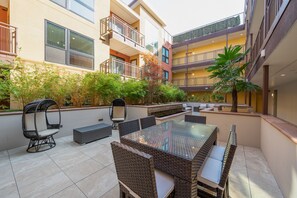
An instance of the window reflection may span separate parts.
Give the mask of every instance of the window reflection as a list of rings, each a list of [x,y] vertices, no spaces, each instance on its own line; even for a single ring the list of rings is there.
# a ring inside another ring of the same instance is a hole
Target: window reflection
[[[153,53],[157,55],[158,53],[158,46],[159,32],[158,28],[153,25],[150,21],[146,20],[145,21],[145,32],[146,40],[145,38],[146,44],[146,49]]]

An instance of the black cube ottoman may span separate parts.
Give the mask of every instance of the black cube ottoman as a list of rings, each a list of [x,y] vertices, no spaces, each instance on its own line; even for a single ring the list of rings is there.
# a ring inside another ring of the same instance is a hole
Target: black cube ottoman
[[[78,143],[82,144],[84,143],[88,143],[102,138],[107,137],[112,135],[112,126],[108,124],[102,123],[94,125],[73,129],[73,140]]]

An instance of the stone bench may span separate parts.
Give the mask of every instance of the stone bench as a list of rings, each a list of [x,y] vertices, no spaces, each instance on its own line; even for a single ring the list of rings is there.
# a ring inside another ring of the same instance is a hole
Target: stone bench
[[[102,123],[94,125],[73,129],[73,140],[78,143],[80,144],[87,143],[103,138],[107,137],[112,135],[112,126],[108,124]]]

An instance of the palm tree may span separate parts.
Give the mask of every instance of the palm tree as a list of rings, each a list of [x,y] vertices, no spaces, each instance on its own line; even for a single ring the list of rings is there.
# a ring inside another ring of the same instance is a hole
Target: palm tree
[[[255,91],[259,89],[259,86],[247,81],[244,76],[245,70],[249,63],[250,62],[242,63],[243,59],[249,51],[248,49],[243,53],[241,53],[242,47],[238,45],[235,46],[225,47],[223,54],[219,54],[215,60],[215,64],[207,68],[207,71],[211,73],[210,78],[216,78],[220,81],[214,84],[214,92],[225,93],[232,93],[232,105],[231,112],[237,112],[238,98],[238,92],[245,91]]]

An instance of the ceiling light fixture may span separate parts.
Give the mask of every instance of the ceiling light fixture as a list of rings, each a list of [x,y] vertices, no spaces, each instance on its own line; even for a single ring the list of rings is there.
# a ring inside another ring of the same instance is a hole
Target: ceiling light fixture
[[[286,76],[286,74],[282,74],[279,76],[284,77]]]

